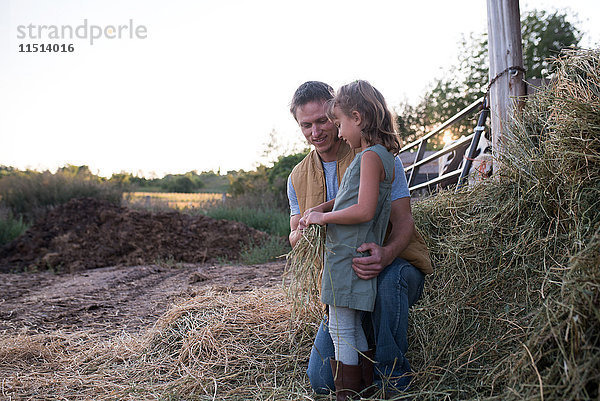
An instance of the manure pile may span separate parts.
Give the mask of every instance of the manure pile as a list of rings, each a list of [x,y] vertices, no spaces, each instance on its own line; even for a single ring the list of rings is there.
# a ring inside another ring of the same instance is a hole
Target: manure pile
[[[229,260],[236,259],[244,246],[264,240],[268,235],[240,223],[220,220],[200,215],[193,216],[177,212],[150,212],[130,209],[90,198],[72,200],[55,208],[35,224],[23,235],[0,249],[0,271],[19,270],[30,268],[52,268],[62,271],[71,271],[116,265],[134,265],[154,263],[158,260],[171,259],[180,262],[196,263],[213,262],[220,258]]]

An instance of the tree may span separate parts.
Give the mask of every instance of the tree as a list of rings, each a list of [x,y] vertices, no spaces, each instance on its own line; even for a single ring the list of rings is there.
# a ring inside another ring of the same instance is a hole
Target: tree
[[[165,176],[159,180],[160,184],[160,188],[164,190],[169,192],[188,193],[192,193],[199,189],[203,187],[204,185],[196,171],[191,171],[184,174],[169,174]]]
[[[567,20],[566,14],[556,11],[552,14],[542,11],[533,10],[525,16],[522,22],[522,29],[523,51],[524,62],[527,72],[525,77],[532,78],[542,78],[552,74],[550,58],[558,55],[561,49],[572,46],[577,46],[582,37],[581,33],[572,23]]]
[[[69,176],[75,176],[81,178],[91,178],[100,179],[92,173],[87,165],[78,166],[70,164],[66,164],[66,165],[57,169],[57,173],[60,173]]]
[[[489,80],[488,67],[487,34],[483,33],[464,37],[460,43],[457,63],[450,67],[445,76],[434,80],[419,102],[414,106],[404,102],[396,109],[398,130],[403,140],[407,143],[415,139],[451,117],[485,94]],[[551,77],[549,58],[558,55],[561,49],[577,45],[581,39],[581,33],[567,18],[566,13],[557,11],[550,13],[543,11],[533,10],[522,17],[523,60],[526,71],[526,80],[532,78]],[[455,138],[472,132],[474,125],[473,119],[466,119],[452,128],[451,135]],[[442,146],[441,139],[430,144],[434,149]]]
[[[132,175],[129,173],[123,171],[119,173],[113,173],[108,181],[115,184],[117,187],[122,188],[128,188],[131,184],[131,179]]]

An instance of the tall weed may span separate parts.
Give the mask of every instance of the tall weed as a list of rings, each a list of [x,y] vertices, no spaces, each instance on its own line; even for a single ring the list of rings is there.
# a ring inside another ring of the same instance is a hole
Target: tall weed
[[[286,255],[291,249],[286,239],[272,235],[269,239],[259,244],[251,244],[243,249],[240,255],[240,262],[246,265],[260,264],[274,261]]]
[[[60,171],[54,174],[47,171],[43,173],[28,171],[9,175],[0,179],[0,200],[4,206],[9,208],[15,216],[21,216],[27,221],[33,221],[44,214],[49,208],[65,203],[74,198],[89,197],[106,200],[116,203],[120,203],[122,192],[117,187],[109,183],[100,181],[96,176],[79,176]]]
[[[22,234],[27,230],[28,226],[23,220],[22,217],[14,218],[10,212],[0,212],[0,247],[16,238]]]

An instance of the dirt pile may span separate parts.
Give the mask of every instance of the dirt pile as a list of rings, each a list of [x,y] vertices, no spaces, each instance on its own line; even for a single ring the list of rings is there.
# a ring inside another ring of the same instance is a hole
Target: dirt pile
[[[90,198],[73,200],[56,208],[35,224],[23,235],[0,249],[0,271],[21,270],[28,268],[54,268],[60,271],[74,271],[108,266],[145,264],[168,259],[180,262],[197,263],[209,263],[221,258],[231,260],[238,257],[242,248],[251,242],[257,243],[266,239],[267,234],[248,227],[241,223],[215,219],[200,215],[193,216],[176,212],[152,212],[130,209]]]

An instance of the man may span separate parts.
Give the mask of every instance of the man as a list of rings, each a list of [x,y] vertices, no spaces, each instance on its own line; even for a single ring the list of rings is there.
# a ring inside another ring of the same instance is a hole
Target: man
[[[410,376],[403,376],[410,371],[410,366],[404,355],[408,349],[407,336],[408,310],[418,299],[422,292],[425,274],[432,272],[431,264],[426,246],[414,226],[410,205],[410,199],[402,163],[396,157],[395,178],[392,188],[392,202],[390,220],[391,229],[383,246],[372,243],[363,244],[356,250],[370,255],[354,259],[352,268],[360,279],[378,278],[377,295],[374,311],[363,319],[364,326],[372,329],[371,343],[375,345],[375,378],[378,385],[390,384],[399,389],[405,388],[410,382]],[[301,85],[296,91],[292,99],[290,110],[306,139],[315,148],[294,169],[288,179],[288,195],[291,211],[289,240],[293,247],[301,236],[300,219],[305,211],[335,197],[344,172],[356,154],[346,143],[338,138],[337,128],[326,116],[326,102],[335,95],[330,85],[315,81],[310,81]],[[314,391],[321,394],[336,390],[329,360],[334,358],[334,347],[327,326],[326,316],[319,329],[311,353],[307,373]],[[368,358],[362,358],[362,362],[368,363]]]

